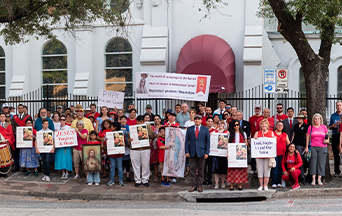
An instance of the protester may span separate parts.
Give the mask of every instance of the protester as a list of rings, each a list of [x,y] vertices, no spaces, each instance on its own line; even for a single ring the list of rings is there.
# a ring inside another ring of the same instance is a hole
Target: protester
[[[160,135],[157,140],[157,144],[159,149],[159,153],[158,157],[159,161],[159,165],[161,172],[161,178],[162,182],[161,186],[170,187],[170,180],[169,176],[164,176],[163,173],[164,161],[165,151],[169,149],[171,147],[169,146],[165,146],[165,127],[163,126],[159,128],[159,133]]]
[[[180,125],[179,123],[175,122],[176,117],[176,113],[172,112],[172,109],[170,113],[169,111],[168,120],[169,121],[164,124],[166,128],[167,126],[174,127],[179,127]]]
[[[55,170],[61,170],[62,172],[61,180],[67,180],[69,177],[69,170],[71,173],[73,169],[72,158],[72,147],[61,147],[55,149]],[[60,119],[60,128],[57,130],[55,131],[62,130],[69,130],[72,128],[64,123],[66,123],[66,119],[65,115],[62,115]]]
[[[260,104],[256,104],[254,108],[254,114],[253,116],[249,118],[249,120],[251,131],[251,137],[254,137],[254,135],[258,130],[258,121],[260,121],[264,118],[261,114],[261,106]],[[252,174],[253,175],[256,171],[256,162],[255,158],[251,158],[250,165],[251,165],[251,169],[250,174]],[[250,150],[251,151],[249,147],[248,152],[249,156],[251,154]],[[269,110],[268,111],[269,113]]]
[[[304,115],[305,118],[304,121],[305,124],[309,124],[307,122],[307,110],[305,109],[301,109],[300,112],[303,116]]]
[[[297,119],[294,118],[294,109],[291,107],[290,106],[287,110],[287,112],[288,118],[282,121],[283,123],[284,132],[288,135],[290,141],[291,139],[292,141],[293,131],[295,126],[298,122]]]
[[[87,179],[88,185],[92,185],[94,182],[97,187],[100,183],[100,173],[98,172],[88,172]],[[97,139],[97,135],[98,135],[95,131],[91,131],[89,136],[91,141],[87,142],[87,145],[96,145],[101,144]]]
[[[340,168],[340,161],[341,159],[339,145],[340,147],[340,134],[339,129],[341,125],[341,121],[340,119],[342,115],[342,100],[341,102],[340,100],[336,102],[336,112],[332,114],[330,118],[329,129],[332,130],[332,147],[334,158],[334,176],[337,177],[341,173]]]
[[[71,126],[72,122],[74,119],[73,120],[73,115],[69,113],[70,114],[66,114],[66,123],[65,124],[69,126]]]
[[[185,149],[186,157],[188,157],[190,162],[190,168],[191,182],[192,186],[189,190],[189,192],[193,192],[197,189],[198,192],[203,192],[203,188],[202,186],[203,182],[204,170],[203,171],[204,165],[204,161],[208,158],[210,146],[210,137],[208,128],[201,126],[202,117],[198,115],[199,116],[195,116],[195,125],[188,128],[186,132],[185,145]],[[196,170],[198,170],[198,175],[196,175]]]
[[[13,133],[12,125],[4,120],[6,120],[6,114],[4,113],[0,113],[0,142],[1,144],[8,143],[11,147],[13,151],[15,151],[15,147],[14,145],[15,139]],[[7,177],[7,174],[0,174],[0,177]],[[0,168],[0,171],[4,172],[4,168]],[[16,168],[17,169],[19,170],[19,165]],[[19,164],[19,160],[18,159],[18,164]]]
[[[105,138],[107,132],[111,132],[111,121],[108,119],[107,119],[102,122],[101,127],[102,128],[99,132],[97,138],[101,143],[106,142]],[[107,171],[109,171],[110,167],[110,160],[107,154],[107,150],[102,148],[102,164],[104,173],[103,178],[107,178]]]
[[[59,105],[57,107],[57,111],[60,116],[63,114],[63,106]]]
[[[176,115],[180,113],[181,111],[181,105],[180,104],[176,104],[175,109],[175,111]]]
[[[117,118],[113,120],[115,121],[116,119],[116,121],[121,122],[121,117],[124,116],[124,113],[122,109],[118,109],[120,110],[117,110]],[[126,119],[127,121],[127,118]]]
[[[212,125],[216,130],[218,127],[218,123],[220,119],[220,118],[219,114],[215,113],[213,115],[213,125]]]
[[[220,186],[223,190],[226,187],[224,182],[225,182],[227,171],[227,157],[217,157],[215,156],[212,158],[213,162],[212,168],[212,172],[214,175],[215,181],[215,185],[214,189],[219,189]],[[223,119],[220,119],[218,123],[217,133],[227,134],[230,133],[226,130],[224,128],[225,123]],[[219,179],[221,176],[221,185],[219,185]],[[227,148],[227,147],[228,146],[224,147]]]
[[[80,121],[84,122],[83,123],[83,128],[87,130],[87,134],[94,130],[94,128],[91,121],[87,118],[84,117],[84,111],[81,105],[76,105],[76,109],[75,111],[77,114],[77,118],[72,122],[71,127],[71,128],[76,129],[77,127],[77,123]],[[76,168],[75,169],[76,171]]]
[[[36,152],[35,146],[36,134],[37,131],[33,129],[32,132],[32,139],[33,147],[31,148],[20,148],[20,167],[25,168],[26,168],[27,172],[26,172],[25,176],[29,176],[31,173],[32,172],[28,169],[34,169],[35,176],[38,177],[38,172],[39,162],[38,155]],[[27,127],[32,127],[33,125],[33,120],[30,118],[28,118],[25,122]]]
[[[210,156],[210,154],[206,160],[205,159],[204,170],[204,178],[203,185],[206,185],[211,186],[212,184],[212,172],[213,160],[213,156]],[[214,132],[218,132],[217,131],[216,129],[212,127],[213,123],[213,119],[212,117],[208,117],[206,120],[206,124],[210,135]],[[189,170],[186,171],[189,172]]]
[[[144,115],[148,114],[147,115],[151,118],[149,119],[152,120],[154,119],[154,114],[152,112],[152,106],[149,104],[147,104],[145,108],[145,112],[146,111]]]
[[[75,114],[75,109],[74,105],[70,105],[70,108],[69,106],[71,113],[71,114]]]
[[[323,184],[320,177],[325,176],[325,166],[327,154],[328,150],[327,145],[329,142],[328,129],[323,123],[323,117],[318,113],[314,113],[312,120],[312,125],[309,126],[306,137],[306,147],[305,152],[308,152],[309,141],[311,140],[311,156],[309,174],[312,175],[312,181],[311,185],[316,185],[316,174],[317,176],[317,181],[318,185],[322,186]]]
[[[212,111],[211,107],[205,107],[205,115],[206,116],[202,117],[202,124],[203,126],[207,126],[206,123],[206,121],[208,117],[212,117]]]
[[[284,132],[283,131],[284,127],[284,123],[280,121],[276,123],[276,129],[274,133],[277,139],[277,157],[275,157],[276,163],[276,167],[271,169],[271,176],[272,180],[271,185],[272,183],[272,188],[281,187],[285,187],[285,183],[281,181],[283,179],[281,179],[283,171],[281,165],[283,158],[284,155],[287,147],[290,143],[288,135]]]
[[[123,168],[126,172],[126,180],[127,182],[131,182],[130,175],[129,177],[130,171],[130,147],[128,143],[129,126],[125,123],[127,123],[127,117],[123,115],[120,117],[121,129],[119,130],[123,131],[124,136],[125,148],[125,154],[123,157],[122,162]]]
[[[129,118],[127,120],[127,125],[132,126],[137,124],[136,111],[136,109],[131,109],[129,112]]]
[[[73,161],[75,169],[75,175],[74,179],[76,179],[80,178],[79,174],[80,168],[80,163],[82,160],[82,145],[87,144],[88,131],[85,127],[85,125],[83,121],[81,120],[79,120],[76,125],[76,126],[75,130],[77,134],[77,138],[78,146],[75,146],[73,149]],[[78,114],[78,116],[80,116],[79,114],[80,112],[76,110],[76,111]]]
[[[240,111],[236,111],[235,116],[236,116],[236,120],[239,122],[240,126],[244,133],[245,131],[247,138],[250,137],[251,132],[250,127],[250,123],[247,121],[243,120],[243,115],[242,111],[238,110]],[[229,123],[229,131],[230,131],[234,129],[233,123],[231,123],[233,122]]]
[[[305,174],[308,167],[308,165],[304,157],[304,153],[306,145],[306,134],[308,129],[308,125],[304,123],[304,115],[303,115],[299,113],[295,119],[297,119],[298,123],[295,125],[294,129],[291,143],[294,143],[297,151],[300,153],[298,154],[302,156],[301,157],[303,164],[300,168],[301,172],[301,176],[300,177],[303,184],[304,186],[305,184]]]
[[[214,113],[218,113],[219,115],[223,115],[224,111],[226,111],[226,101],[224,99],[220,99],[219,102],[219,108],[215,110],[214,109]]]
[[[41,108],[39,111],[39,113],[38,117],[35,121],[35,125],[34,130],[35,128],[38,132],[39,131],[43,128],[42,123],[42,121],[46,119],[48,122],[48,128],[52,131],[54,131],[55,130],[53,121],[47,116],[47,110],[45,108]]]
[[[301,171],[299,168],[302,166],[302,159],[299,153],[295,151],[295,144],[292,143],[288,145],[281,164],[282,168],[284,171],[282,177],[283,181],[290,181],[292,189],[298,189],[300,188],[299,181],[298,181]]]
[[[258,189],[260,191],[264,190],[267,191],[268,189],[268,184],[270,175],[270,171],[271,169],[269,166],[269,159],[267,158],[256,158],[257,167],[260,186]],[[259,126],[262,129],[255,133],[254,138],[256,139],[260,137],[266,137],[271,138],[275,137],[273,131],[269,130],[269,121],[266,119],[262,119]]]
[[[186,123],[185,121],[184,127],[188,128],[189,127],[195,125],[194,120],[195,115],[196,117],[196,110],[194,109],[190,109],[189,113],[190,117],[190,118]]]
[[[182,112],[178,113],[176,117],[176,121],[179,125],[183,127],[188,120],[190,120],[190,116],[188,112],[188,105],[185,103],[184,102],[181,106],[181,108]]]
[[[226,168],[227,172],[227,184],[229,181],[230,185],[230,190],[234,190],[234,184],[237,183],[238,185],[238,190],[243,190],[242,185],[242,183],[248,183],[247,170],[247,168]],[[239,143],[243,144],[248,145],[246,132],[243,132],[243,131],[238,120],[234,120],[232,121],[233,127],[233,129],[231,129],[228,135],[229,139],[229,143]],[[227,161],[226,164],[224,165],[227,165]]]
[[[61,130],[60,129],[60,124],[61,126],[60,119],[60,114],[58,113],[54,113],[53,116],[53,120],[55,131]]]
[[[90,115],[94,116],[95,120],[96,119],[101,115],[97,112],[96,111],[96,104],[91,104],[90,107],[90,114],[89,112],[86,116],[87,119]]]
[[[206,106],[205,108],[205,103],[203,102],[199,102],[197,106],[198,107],[198,111],[196,115],[198,115],[202,116],[202,118],[206,115],[205,110]]]
[[[155,125],[151,126],[151,128],[155,135],[155,139],[151,141],[151,151],[150,160],[150,164],[153,165],[155,177],[153,181],[158,182],[158,166],[160,162],[159,159],[159,149],[157,141],[158,139],[161,135],[159,131],[160,127],[162,127],[160,115],[155,115],[154,117],[154,121]],[[165,128],[164,129],[165,131]]]
[[[277,114],[272,118],[276,118],[278,122],[279,121],[282,121],[288,118],[288,117],[287,115],[283,113],[283,105],[282,103],[278,103],[277,106]]]
[[[117,116],[116,112],[112,111],[111,111],[108,113],[109,117],[110,118],[114,120],[118,117]]]
[[[10,114],[12,119],[13,116],[12,113],[11,115],[9,109],[9,105],[6,103],[5,102],[2,106],[2,112],[5,114]]]
[[[107,112],[108,114],[108,108],[106,106],[102,106],[104,107],[101,107],[101,113],[97,119],[96,120],[96,126],[95,130],[98,134],[99,130],[100,132],[102,128],[101,127],[102,122],[107,119],[112,120],[110,121],[114,121],[114,119],[113,119],[109,117],[108,118]]]
[[[269,123],[269,129],[273,131],[274,129],[274,118],[270,117],[270,112],[269,108],[265,108],[263,111],[263,118],[259,118],[257,121],[256,131],[259,131],[260,129],[260,123],[263,119],[267,119]]]
[[[36,149],[36,153],[41,155],[43,163],[44,175],[42,179],[42,181],[50,182],[50,174],[51,170],[50,163],[51,162],[53,158],[53,154],[55,149],[55,147],[53,144],[53,149],[49,152],[51,153],[40,153],[37,146],[37,139],[35,145]],[[38,131],[41,132],[48,132],[53,131],[49,129],[49,123],[48,119],[43,119],[42,122],[42,129]]]

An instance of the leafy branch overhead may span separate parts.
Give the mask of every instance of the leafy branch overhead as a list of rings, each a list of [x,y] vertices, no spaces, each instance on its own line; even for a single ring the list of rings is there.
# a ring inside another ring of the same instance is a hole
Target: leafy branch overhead
[[[124,27],[128,16],[123,14],[123,10],[127,9],[127,0],[115,0],[115,7],[110,6],[110,0],[0,0],[0,20],[1,28],[0,35],[3,36],[7,44],[14,44],[27,41],[28,36],[54,38],[53,29],[62,29],[66,31],[72,31],[79,27],[85,27],[90,25],[96,21],[101,21],[110,26],[117,26],[119,29]]]

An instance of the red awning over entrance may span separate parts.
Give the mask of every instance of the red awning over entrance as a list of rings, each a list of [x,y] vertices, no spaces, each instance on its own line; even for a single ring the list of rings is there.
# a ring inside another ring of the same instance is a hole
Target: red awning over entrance
[[[221,38],[213,35],[200,35],[189,40],[183,47],[180,52],[177,62],[177,73],[191,74],[204,75],[211,75],[210,93],[230,93],[235,92],[235,59],[233,51],[229,44]]]

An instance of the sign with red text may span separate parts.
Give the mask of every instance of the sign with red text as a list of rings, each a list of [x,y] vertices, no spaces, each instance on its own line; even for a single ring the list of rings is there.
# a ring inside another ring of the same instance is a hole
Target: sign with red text
[[[53,131],[38,131],[36,134],[37,145],[36,146],[39,153],[50,153],[53,149],[53,144],[54,146],[53,139]]]
[[[108,155],[125,154],[125,147],[124,136],[123,131],[117,131],[113,132],[107,132],[106,134],[107,142],[107,153]]]
[[[78,146],[77,138],[77,134],[75,130],[73,129],[69,130],[64,130],[56,131],[55,134],[55,148],[67,147]]]
[[[16,140],[16,148],[32,148],[33,146],[33,140],[34,138],[33,131],[32,127],[17,127]]]
[[[247,168],[247,146],[243,143],[229,143],[228,146],[228,167],[231,168]]]
[[[132,149],[134,149],[144,147],[149,147],[150,145],[148,134],[147,126],[146,124],[143,124],[139,125],[129,126],[129,130],[130,136],[133,140],[131,143]]]
[[[135,98],[166,98],[186,100],[195,101],[200,101],[207,102],[208,98],[209,90],[210,86],[211,76],[199,75],[182,74],[176,73],[154,72],[135,72]]]
[[[227,157],[227,152],[228,138],[228,134],[226,133],[212,133],[210,136],[210,150],[209,154],[210,156]]]

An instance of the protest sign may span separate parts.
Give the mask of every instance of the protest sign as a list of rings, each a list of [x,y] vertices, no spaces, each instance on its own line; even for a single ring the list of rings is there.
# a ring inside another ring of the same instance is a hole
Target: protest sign
[[[122,131],[117,131],[113,132],[108,132],[106,133],[107,143],[107,154],[109,155],[122,154],[126,153],[125,152],[124,135]]]
[[[74,128],[70,130],[60,130],[55,132],[55,148],[67,147],[78,146],[77,138],[77,134]]]
[[[257,139],[252,138],[251,141],[251,158],[268,158],[277,157],[277,149],[276,138],[271,138],[261,137]]]
[[[208,98],[211,76],[199,75],[182,74],[174,73],[150,72],[135,72],[135,87],[136,85],[135,94],[136,98],[166,98],[186,100],[195,101],[201,101],[206,102]]]
[[[37,148],[40,153],[50,153],[53,149],[53,132],[51,131],[39,131],[36,136],[37,144]]]
[[[185,150],[185,136],[186,132],[184,129],[168,127],[165,130],[165,146],[170,146],[170,148],[165,150],[164,159],[163,173],[162,174],[163,176],[178,177],[184,177],[185,161],[186,161]]]
[[[226,133],[212,133],[210,137],[210,150],[209,154],[210,156],[227,157],[227,150],[228,138],[228,134]]]
[[[144,147],[149,147],[150,145],[147,128],[147,126],[146,124],[143,124],[139,125],[129,126],[130,138],[134,139],[133,140],[131,143],[132,149]]]
[[[123,109],[124,97],[125,93],[123,92],[117,92],[113,91],[103,90],[100,89],[99,91],[98,102],[98,106],[102,107],[103,106],[107,106],[105,107],[112,108]]]
[[[16,147],[19,148],[32,148],[33,146],[33,137],[34,139],[33,131],[32,127],[17,127],[16,140]]]
[[[228,146],[228,167],[231,168],[246,168],[247,166],[247,147],[245,144],[241,143],[229,143]]]

